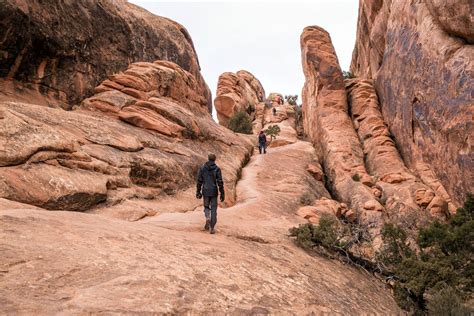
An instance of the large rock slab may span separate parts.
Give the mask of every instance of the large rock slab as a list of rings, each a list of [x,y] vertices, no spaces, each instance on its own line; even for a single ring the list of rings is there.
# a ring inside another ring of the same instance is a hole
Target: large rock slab
[[[459,205],[465,198],[465,193],[474,190],[474,153],[473,149],[474,129],[474,107],[472,94],[474,83],[474,48],[472,44],[474,25],[473,19],[474,3],[468,0],[439,1],[435,0],[422,1],[414,3],[402,0],[387,1],[375,0],[361,0],[360,4],[357,37],[351,68],[352,73],[356,76],[375,80],[375,88],[380,100],[383,115],[402,155],[409,168],[416,169],[421,166],[420,173],[426,174],[427,168],[432,170],[452,198],[454,203]]]
[[[0,80],[1,91],[0,100],[30,102],[35,99],[41,98],[37,103],[68,108],[92,94],[95,87],[108,76],[124,70],[131,62],[142,61],[168,60],[175,63],[194,76],[199,92],[206,100],[210,112],[212,108],[211,94],[200,72],[199,62],[190,35],[183,26],[169,19],[156,16],[145,10],[124,0],[114,0],[64,1],[60,3],[53,0],[41,1],[5,0],[0,7],[0,78],[8,80]],[[14,80],[20,84],[11,84],[11,80]]]
[[[236,112],[245,111],[251,114],[254,112],[257,105],[265,96],[265,92],[259,80],[253,76],[249,71],[241,70],[236,73],[226,72],[219,76],[216,97],[214,101],[214,105],[216,109],[219,122],[222,126],[227,126],[230,119]]]

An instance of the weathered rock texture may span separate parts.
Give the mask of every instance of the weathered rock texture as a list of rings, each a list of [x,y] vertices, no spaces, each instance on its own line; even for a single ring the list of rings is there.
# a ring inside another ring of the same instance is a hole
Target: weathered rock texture
[[[315,145],[321,162],[328,180],[328,185],[334,197],[347,204],[368,222],[379,222],[383,208],[370,189],[375,184],[364,167],[364,154],[348,113],[347,97],[342,74],[337,58],[328,33],[319,27],[312,26],[304,29],[301,39],[302,58],[303,68],[306,79],[303,91],[303,105],[304,127],[306,132]]]
[[[206,98],[209,112],[212,108],[210,91],[200,73],[200,68],[192,41],[186,29],[179,24],[166,18],[156,16],[124,0],[107,1],[103,0],[71,1],[48,1],[3,0],[0,7],[0,100],[31,102],[68,108],[93,94],[93,88],[110,75],[122,71],[131,63],[137,61],[154,61],[159,59],[174,62],[194,76],[200,94]]]
[[[389,214],[396,216],[397,214],[418,211],[416,216],[422,217],[425,210],[435,216],[446,217],[448,210],[448,203],[437,195],[406,167],[399,153],[381,114],[377,97],[371,80],[352,79],[346,81],[351,117],[364,151],[366,165],[370,175],[377,179],[376,185],[373,189],[374,195],[383,196],[386,201],[386,208]]]
[[[414,2],[401,0],[386,1],[378,0],[360,0],[358,34],[351,67],[352,73],[358,77],[375,80],[375,89],[380,100],[383,116],[399,148],[404,161],[410,169],[417,169],[424,181],[432,182],[434,172],[453,199],[454,204],[462,203],[466,192],[474,190],[474,152],[473,148],[474,130],[474,105],[473,101],[474,73],[474,48],[473,44],[474,30],[474,3],[469,0],[431,0]]]
[[[245,111],[253,115],[256,105],[260,102],[259,100],[260,96],[265,98],[265,92],[259,80],[253,76],[249,71],[241,70],[236,73],[226,72],[219,76],[216,97],[214,101],[214,105],[216,109],[219,122],[222,126],[227,126],[230,119],[237,111]]]
[[[216,152],[225,175],[228,203],[232,204],[234,199],[233,190],[241,168],[252,148],[251,143],[214,122],[207,111],[206,98],[193,75],[171,62],[158,61],[154,63],[141,62],[130,65],[129,69],[108,79],[96,88],[97,94],[82,103],[82,108],[74,111],[67,111],[30,104],[8,102],[0,103],[1,120],[0,135],[0,197],[50,209],[83,211],[98,205],[109,206],[131,199],[161,198],[188,190],[194,191],[195,179],[199,165],[205,162],[208,152]],[[199,202],[191,195],[184,198],[195,200],[191,210]]]

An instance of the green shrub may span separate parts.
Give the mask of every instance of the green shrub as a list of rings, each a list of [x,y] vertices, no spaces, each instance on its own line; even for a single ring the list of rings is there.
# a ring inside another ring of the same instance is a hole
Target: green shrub
[[[385,224],[382,230],[382,238],[384,245],[381,251],[377,254],[377,259],[387,270],[392,272],[396,280],[394,290],[395,298],[402,308],[415,313],[425,313],[428,304],[428,308],[441,308],[435,303],[437,295],[447,299],[455,294],[445,289],[450,288],[457,290],[461,298],[469,297],[474,287],[474,197],[469,193],[463,208],[458,209],[456,214],[451,217],[447,223],[434,222],[426,227],[419,230],[416,245],[420,251],[416,252],[409,244],[406,231],[392,224]],[[429,293],[437,293],[430,300]]]
[[[304,192],[300,197],[300,202],[301,204],[306,206],[311,205],[314,201],[315,198],[314,197],[311,193],[308,192]]]
[[[327,214],[323,214],[320,219],[318,225],[313,225],[309,223],[300,225],[297,227],[290,228],[289,232],[291,237],[296,237],[295,241],[297,245],[305,249],[311,249],[318,245],[322,246],[326,248],[331,249],[338,246],[338,242],[339,238],[338,233],[336,228],[337,220],[333,217]]]
[[[354,181],[359,182],[360,180],[360,175],[357,173],[353,175],[352,178]]]
[[[252,124],[250,116],[244,111],[240,111],[235,113],[232,117],[229,122],[229,129],[230,129],[235,132],[239,133],[248,134],[252,134]]]
[[[281,130],[279,126],[277,125],[270,125],[264,132],[266,135],[271,137],[271,140],[276,139],[276,138],[279,134]]]
[[[344,79],[351,79],[356,77],[349,71],[343,71],[343,75]]]
[[[447,316],[470,315],[469,309],[463,306],[461,297],[457,291],[451,287],[446,287],[434,293],[428,302],[427,306],[427,310],[430,315],[443,316]]]

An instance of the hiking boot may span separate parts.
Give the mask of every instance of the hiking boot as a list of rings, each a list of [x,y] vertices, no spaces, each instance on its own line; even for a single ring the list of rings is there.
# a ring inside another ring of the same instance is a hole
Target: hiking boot
[[[206,219],[206,223],[204,227],[204,230],[207,230],[205,231],[209,230],[210,226],[210,220],[208,219]]]
[[[215,234],[215,232],[214,228],[211,228],[210,230],[210,234]]]

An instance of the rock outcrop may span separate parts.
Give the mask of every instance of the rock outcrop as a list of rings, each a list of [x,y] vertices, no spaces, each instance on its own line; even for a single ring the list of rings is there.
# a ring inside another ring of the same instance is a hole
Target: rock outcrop
[[[436,196],[434,191],[425,184],[405,166],[381,114],[377,97],[371,80],[353,79],[346,81],[351,117],[363,148],[368,172],[376,181],[376,186],[372,189],[375,195],[384,199],[387,212],[393,217],[413,212],[421,219],[426,210],[433,216],[445,218],[448,212],[448,203],[443,198]],[[451,210],[455,209],[451,202]]]
[[[207,110],[206,96],[199,93],[198,84],[192,75],[171,62],[159,61],[153,63],[140,62],[130,65],[129,69],[108,79],[96,88],[97,94],[83,101],[81,110],[67,111],[30,104],[8,102],[0,103],[2,115],[0,130],[0,142],[3,146],[0,157],[0,197],[49,209],[84,211],[99,204],[109,206],[134,198],[157,198],[175,194],[188,189],[194,190],[195,177],[200,164],[204,162],[208,152],[215,152],[221,161],[221,166],[225,172],[228,191],[228,203],[233,204],[233,189],[242,165],[252,148],[251,143],[213,122]]]
[[[473,148],[474,130],[474,109],[472,92],[474,84],[474,21],[474,2],[467,0],[450,0],[446,1],[430,0],[413,3],[401,0],[388,1],[376,0],[361,0],[360,4],[356,46],[353,55],[351,71],[354,75],[363,79],[375,79],[374,86],[380,101],[383,116],[397,144],[403,159],[409,168],[417,171],[424,182],[433,184],[432,190],[445,191],[434,178],[438,178],[453,199],[453,203],[459,205],[465,198],[464,193],[474,190],[474,152]]]
[[[322,165],[328,180],[328,186],[334,198],[349,205],[361,218],[366,223],[379,223],[383,207],[374,195],[371,189],[374,185],[374,181],[367,173],[364,163],[364,154],[348,113],[348,106],[343,77],[329,34],[321,28],[314,26],[304,28],[301,38],[302,60],[304,72],[306,79],[303,91],[303,105],[304,127],[305,131],[315,145]]]
[[[254,116],[255,109],[261,98],[265,98],[265,92],[259,80],[253,76],[249,71],[241,70],[236,73],[226,72],[219,76],[216,97],[214,101],[214,105],[216,109],[219,122],[222,126],[227,126],[230,119],[237,111],[245,111]]]
[[[156,16],[143,9],[124,0],[107,1],[99,0],[57,2],[52,0],[42,1],[4,0],[0,7],[0,100],[33,103],[70,109],[72,105],[80,103],[84,98],[92,95],[95,87],[110,75],[125,70],[130,63],[140,61],[168,60],[175,63],[194,76],[200,93],[206,98],[209,112],[212,108],[211,94],[201,74],[198,59],[188,32],[183,26],[166,18]]]

